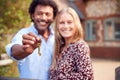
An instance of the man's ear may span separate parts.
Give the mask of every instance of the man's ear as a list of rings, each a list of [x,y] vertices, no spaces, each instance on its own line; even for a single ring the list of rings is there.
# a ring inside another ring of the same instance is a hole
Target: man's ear
[[[31,15],[32,20],[34,20],[34,14]]]

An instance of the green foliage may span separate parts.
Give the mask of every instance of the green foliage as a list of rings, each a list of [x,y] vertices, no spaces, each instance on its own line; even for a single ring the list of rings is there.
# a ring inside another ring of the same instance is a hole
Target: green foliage
[[[0,5],[0,12],[1,10],[0,17],[0,35],[4,34],[13,33],[12,30],[15,29],[19,29],[23,27],[26,27],[30,22],[30,20],[28,12],[28,8],[31,0],[1,0]]]
[[[0,5],[0,44],[4,44],[2,46],[0,46],[1,50],[0,49],[0,54],[4,52],[5,52],[4,46],[11,41],[7,42],[9,37],[10,36],[6,37],[6,35],[14,34],[20,29],[24,27],[27,27],[30,23],[31,22],[28,12],[28,10],[30,3],[32,0],[1,0]],[[3,42],[4,40],[4,43]]]
[[[17,67],[17,63],[15,62],[12,63],[12,64],[5,66],[0,66],[0,76],[9,77],[19,77],[19,75]]]
[[[28,13],[28,10],[30,3],[32,0],[0,0],[0,54],[5,53],[6,53],[5,48],[5,47],[11,40],[14,34],[20,29],[24,27],[25,27],[29,26],[31,22],[30,17]],[[1,67],[0,68],[0,76],[5,76],[16,77],[18,76],[17,67],[16,68],[17,64],[16,66],[14,62],[13,64],[7,66]]]
[[[6,71],[7,73],[9,69],[9,66],[3,66],[5,67],[0,67],[1,68],[0,71],[0,75],[5,75]]]

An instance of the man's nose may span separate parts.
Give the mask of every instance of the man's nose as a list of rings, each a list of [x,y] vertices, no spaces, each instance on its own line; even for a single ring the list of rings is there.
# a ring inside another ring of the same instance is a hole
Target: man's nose
[[[42,19],[46,19],[47,17],[44,13],[41,17]]]

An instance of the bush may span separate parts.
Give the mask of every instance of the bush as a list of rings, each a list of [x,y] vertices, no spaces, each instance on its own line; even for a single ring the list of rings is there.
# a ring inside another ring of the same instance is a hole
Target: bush
[[[30,2],[33,0],[0,0],[0,56],[2,53],[6,53],[5,48],[5,46],[9,43],[10,43],[11,40],[14,34],[20,29],[24,27],[30,26],[29,25],[31,22],[30,17],[28,13],[28,8],[30,4]],[[18,77],[18,72],[16,63],[15,62],[12,64],[7,66],[1,67],[0,68],[0,76]]]

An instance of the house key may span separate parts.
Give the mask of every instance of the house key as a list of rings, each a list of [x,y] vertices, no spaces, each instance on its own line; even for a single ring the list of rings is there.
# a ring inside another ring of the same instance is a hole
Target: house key
[[[41,43],[41,39],[40,42],[38,44],[38,55],[41,56],[40,49]]]

